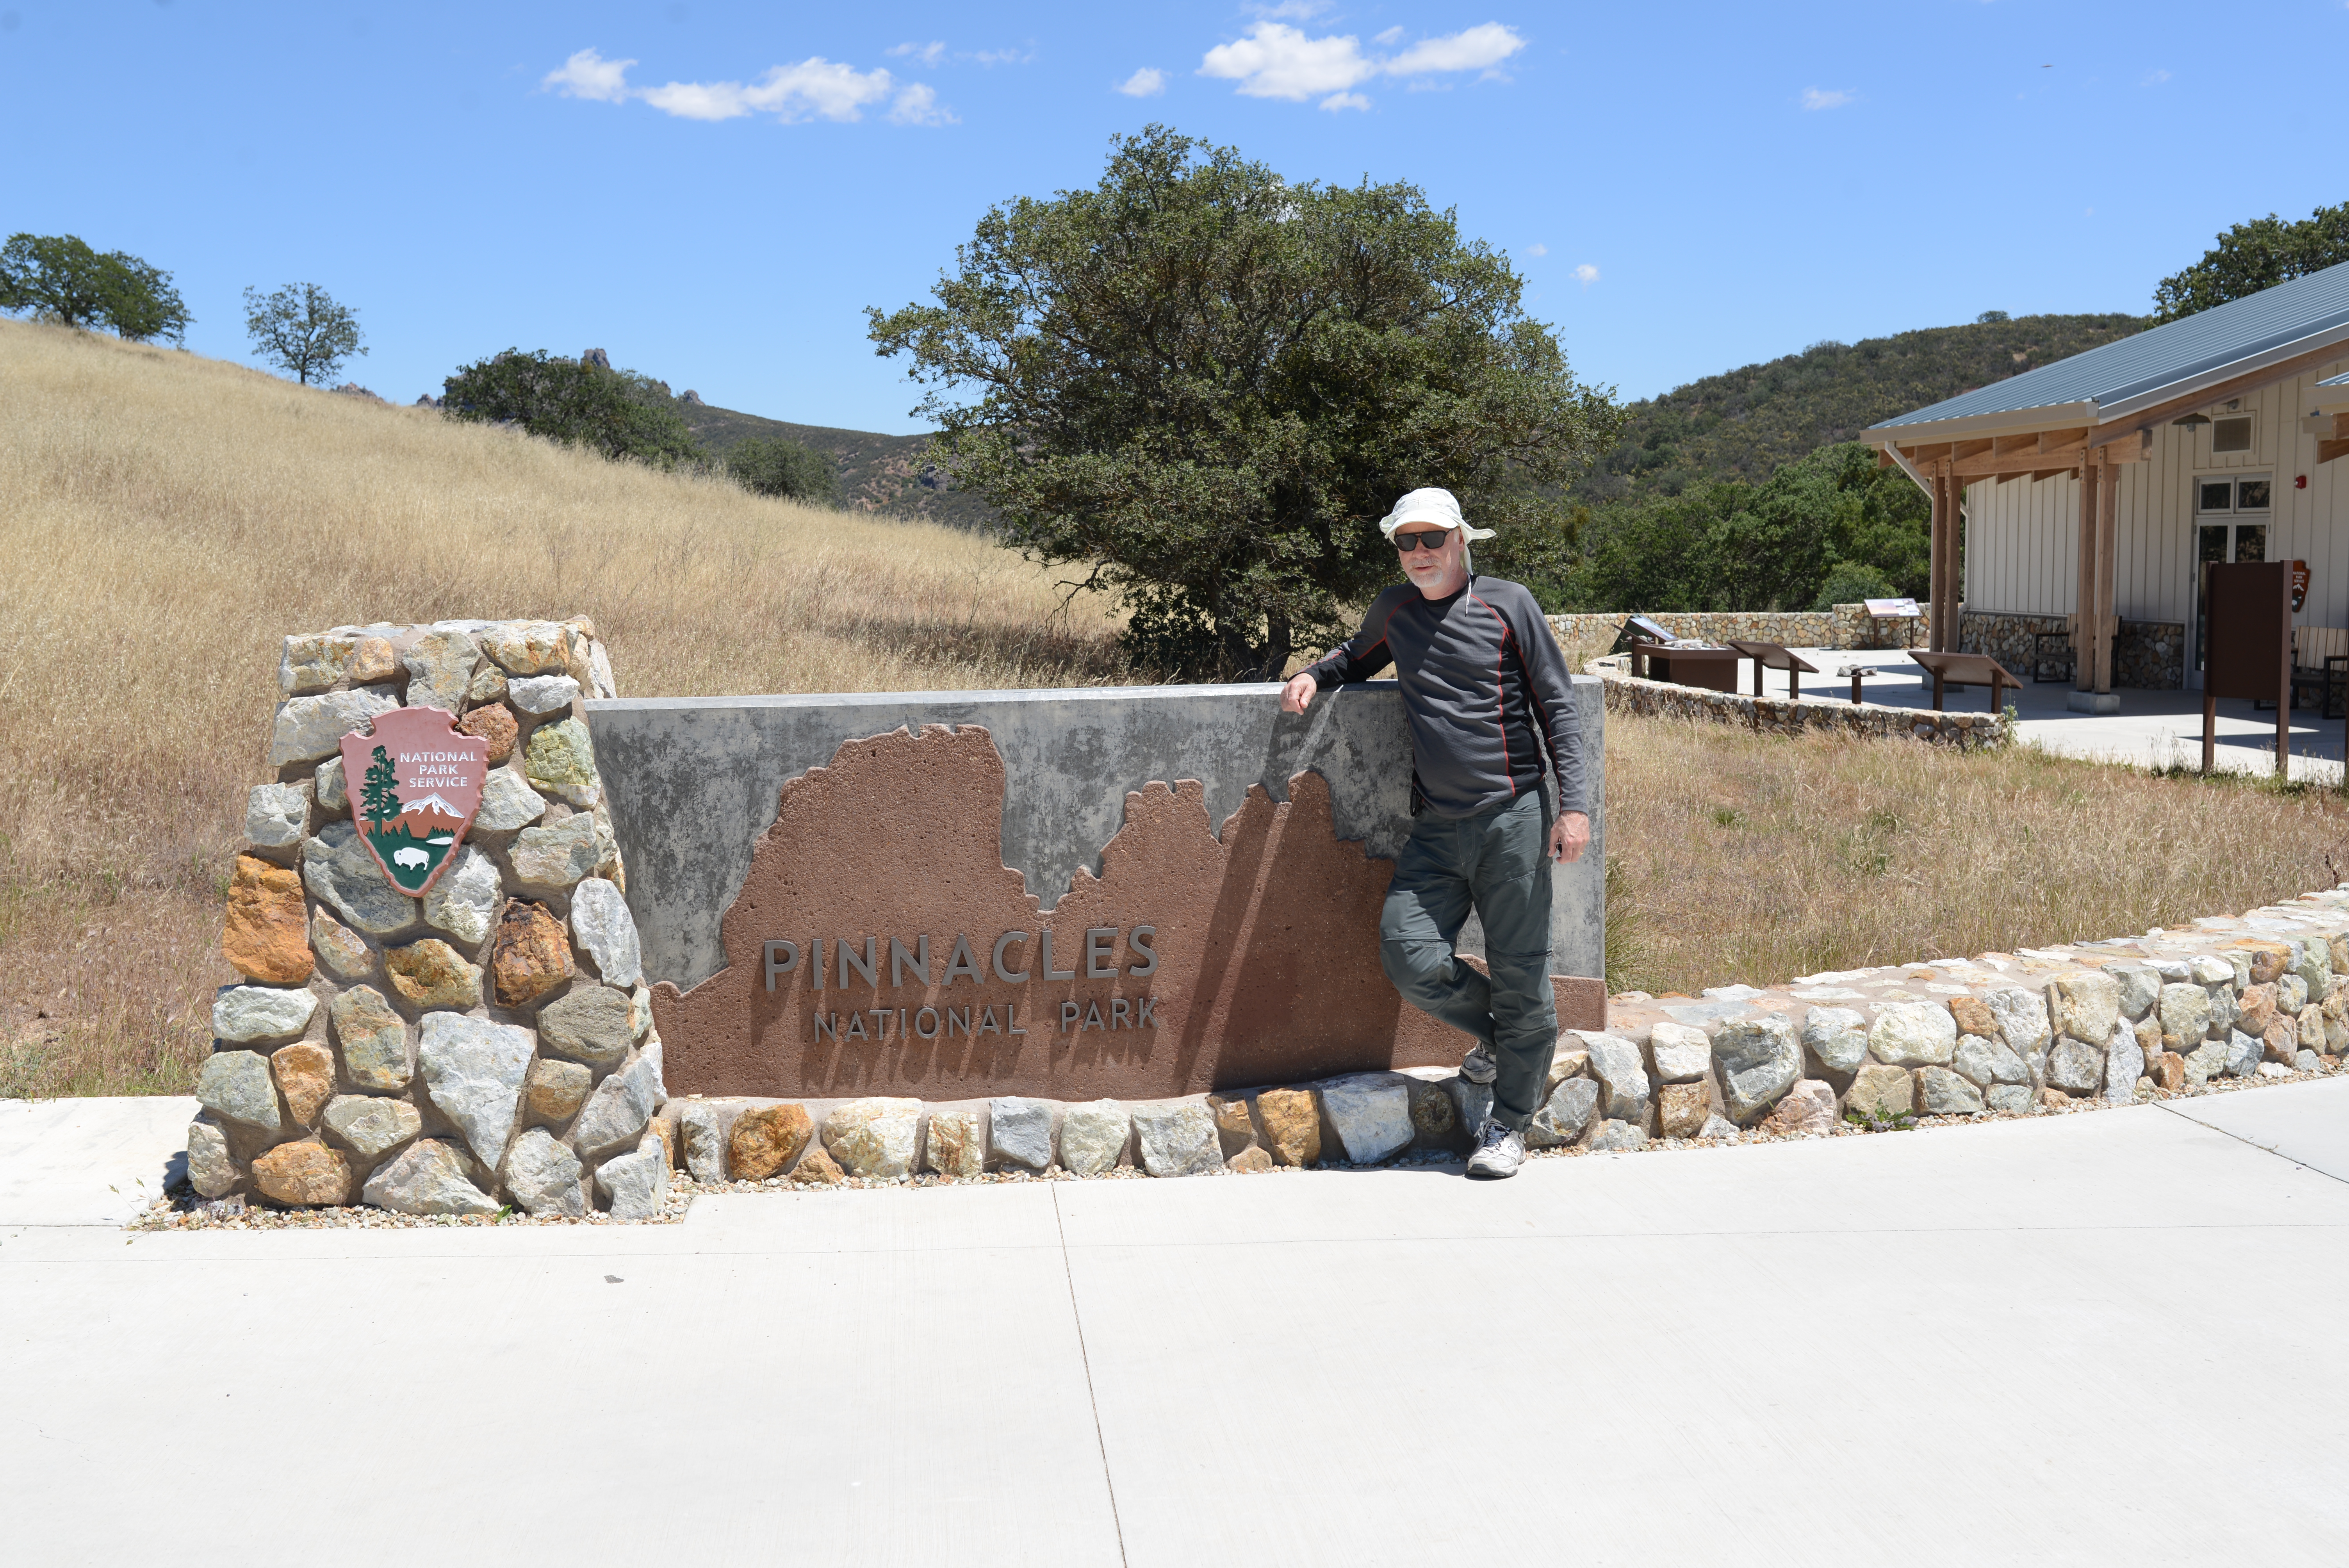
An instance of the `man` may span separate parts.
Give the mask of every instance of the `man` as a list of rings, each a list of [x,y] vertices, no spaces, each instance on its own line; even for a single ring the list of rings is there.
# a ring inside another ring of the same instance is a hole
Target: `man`
[[[1542,1102],[1558,1028],[1549,975],[1552,861],[1577,861],[1590,839],[1586,787],[1570,680],[1561,654],[1533,595],[1519,583],[1474,574],[1466,542],[1495,536],[1468,527],[1452,493],[1430,487],[1405,494],[1379,526],[1397,549],[1408,582],[1379,595],[1356,636],[1286,683],[1282,709],[1302,714],[1318,691],[1396,667],[1413,741],[1413,830],[1398,859],[1381,919],[1382,967],[1407,1001],[1475,1037],[1461,1076],[1493,1088],[1493,1103],[1467,1169],[1473,1177],[1511,1177],[1525,1159],[1524,1129]],[[1489,980],[1455,956],[1454,944],[1473,904],[1484,927]],[[1542,772],[1546,755],[1557,785],[1554,819]]]

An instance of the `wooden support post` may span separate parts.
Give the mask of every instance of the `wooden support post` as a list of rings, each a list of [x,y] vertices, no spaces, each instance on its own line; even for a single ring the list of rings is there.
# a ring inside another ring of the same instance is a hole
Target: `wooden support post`
[[[2095,690],[2094,628],[2095,624],[2096,467],[2085,459],[2078,470],[2079,514],[2077,531],[2077,565],[2072,636],[2075,670],[2075,690]]]
[[[2216,696],[2206,688],[2202,715],[2203,730],[2202,738],[2202,773],[2206,776],[2210,773],[2214,765]]]
[[[1930,533],[1929,548],[1929,591],[1927,625],[1929,651],[1945,651],[1941,636],[1941,601],[1945,591],[1947,572],[1944,559],[1945,539],[1950,526],[1947,501],[1948,485],[1942,474],[1942,465],[1938,462],[1931,465],[1930,513]]]
[[[2291,592],[2291,573],[2282,573],[2281,637],[2277,709],[2276,750],[2276,775],[2279,784],[2289,780],[2289,738],[2292,689]]]
[[[2095,639],[2095,692],[2109,693],[2112,688],[2113,655],[2116,620],[2116,512],[2118,477],[2108,455],[2099,458],[2097,490],[2097,549],[2095,591],[2097,608]]]

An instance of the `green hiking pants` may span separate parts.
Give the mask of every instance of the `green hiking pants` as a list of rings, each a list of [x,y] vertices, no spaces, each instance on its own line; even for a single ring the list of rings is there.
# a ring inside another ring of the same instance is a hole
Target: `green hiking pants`
[[[1506,1125],[1522,1130],[1542,1102],[1558,1032],[1554,995],[1549,983],[1552,880],[1545,851],[1551,818],[1541,792],[1528,792],[1475,816],[1453,820],[1424,813],[1417,818],[1397,861],[1381,916],[1381,958],[1386,974],[1409,1003],[1491,1047],[1499,1065],[1494,1089],[1494,1116]],[[1489,979],[1456,956],[1454,944],[1473,905],[1483,925]]]

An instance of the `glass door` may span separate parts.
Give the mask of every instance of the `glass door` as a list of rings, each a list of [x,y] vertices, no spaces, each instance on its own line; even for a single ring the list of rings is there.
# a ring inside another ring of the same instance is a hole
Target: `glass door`
[[[2271,481],[2265,476],[2254,478],[2208,478],[2196,480],[2197,553],[2193,584],[2192,645],[2188,684],[2192,690],[2201,688],[2207,631],[2207,568],[2212,564],[2266,561]]]

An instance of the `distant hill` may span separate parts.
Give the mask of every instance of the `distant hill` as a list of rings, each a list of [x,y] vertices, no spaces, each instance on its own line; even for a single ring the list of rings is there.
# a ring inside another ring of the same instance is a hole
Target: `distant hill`
[[[843,501],[853,510],[889,516],[918,518],[968,530],[987,530],[996,515],[981,500],[957,489],[925,462],[928,436],[900,436],[792,424],[678,397],[672,405],[702,446],[719,458],[736,443],[750,438],[787,438],[830,456],[838,467]]]
[[[1912,331],[1850,345],[1825,341],[1794,355],[1700,379],[1658,397],[1630,405],[1630,418],[1619,444],[1574,490],[1578,499],[1592,502],[1679,493],[1692,484],[1716,479],[1765,480],[1779,465],[1855,436],[1870,424],[2141,331],[2152,323],[2146,317],[2114,314],[2034,316]]]

